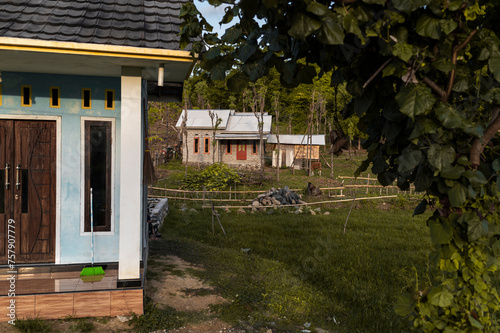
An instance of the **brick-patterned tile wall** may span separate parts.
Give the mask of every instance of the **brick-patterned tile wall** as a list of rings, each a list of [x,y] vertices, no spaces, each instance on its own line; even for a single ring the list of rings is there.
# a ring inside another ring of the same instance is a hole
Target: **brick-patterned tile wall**
[[[215,162],[221,161],[230,166],[238,168],[256,169],[260,168],[260,156],[258,152],[259,145],[257,140],[257,154],[252,154],[252,140],[247,140],[247,151],[246,160],[237,160],[237,148],[236,141],[231,141],[232,146],[230,155],[226,153],[226,141],[224,140],[214,146],[212,144],[213,138],[213,134],[211,130],[188,130],[188,135],[187,139],[188,145],[188,164],[193,165],[210,165],[213,161],[213,154],[215,154]],[[199,137],[199,151],[196,155],[194,152],[194,139]],[[205,138],[209,138],[209,154],[205,153]],[[183,144],[183,163],[186,163],[185,144]]]

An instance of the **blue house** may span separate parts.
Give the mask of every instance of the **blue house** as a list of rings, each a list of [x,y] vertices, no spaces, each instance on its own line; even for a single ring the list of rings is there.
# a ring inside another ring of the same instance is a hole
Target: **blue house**
[[[79,317],[142,313],[143,303],[144,261],[147,249],[145,203],[147,198],[144,164],[148,92],[164,100],[180,100],[183,83],[195,65],[188,51],[179,50],[178,35],[180,23],[178,16],[183,1],[75,0],[0,1],[0,165],[0,309],[7,309],[5,314],[0,310],[0,321],[12,320],[11,304],[15,303],[14,316],[55,318],[70,315]],[[106,273],[102,281],[84,282],[78,277],[82,267],[91,262],[91,219],[94,226],[94,258],[96,265],[103,266]]]

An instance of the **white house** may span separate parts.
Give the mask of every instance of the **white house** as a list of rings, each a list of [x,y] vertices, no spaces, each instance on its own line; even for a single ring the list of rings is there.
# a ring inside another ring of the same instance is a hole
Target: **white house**
[[[70,0],[16,1],[0,0],[0,169],[1,192],[0,197],[0,296],[0,308],[5,310],[12,301],[6,276],[16,275],[15,301],[17,317],[111,316],[133,312],[140,314],[143,310],[144,267],[146,251],[146,186],[143,176],[148,86],[165,97],[179,100],[182,84],[191,71],[194,62],[188,51],[179,50],[179,12],[184,1],[124,1],[114,0],[92,1]],[[95,263],[106,268],[102,281],[87,284],[79,279],[83,265],[91,263],[91,242],[90,219],[93,214],[95,229]],[[0,322],[12,319],[0,310]],[[94,193],[92,206],[89,199],[91,187]]]
[[[186,148],[186,141],[182,145],[184,163],[203,165],[210,164],[214,162],[223,162],[230,166],[242,168],[259,168],[261,163],[259,148],[260,137],[259,132],[260,115],[248,112],[244,113],[231,110],[195,110],[189,109],[187,113],[186,123],[187,141],[187,152]],[[263,117],[263,127],[264,141],[271,130],[272,116],[265,113]],[[180,130],[187,111],[183,110],[175,126]],[[214,115],[213,120],[210,116],[211,111]],[[220,119],[217,126],[217,119]],[[185,141],[185,137],[181,139]]]

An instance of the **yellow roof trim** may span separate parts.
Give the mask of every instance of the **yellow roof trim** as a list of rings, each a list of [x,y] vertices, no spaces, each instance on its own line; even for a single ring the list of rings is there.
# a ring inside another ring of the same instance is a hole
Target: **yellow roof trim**
[[[25,51],[49,53],[59,53],[81,55],[88,55],[108,57],[114,57],[172,61],[193,62],[194,60],[189,51],[184,51],[164,49],[140,48],[136,47],[96,44],[52,41],[48,41],[33,39],[5,37],[0,37],[0,50],[8,50]]]

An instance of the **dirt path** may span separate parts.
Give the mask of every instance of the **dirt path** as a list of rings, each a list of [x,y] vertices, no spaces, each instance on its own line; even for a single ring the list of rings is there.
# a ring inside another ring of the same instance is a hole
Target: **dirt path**
[[[169,306],[181,312],[193,312],[192,321],[184,326],[168,332],[191,333],[211,333],[242,332],[213,317],[208,306],[212,304],[219,304],[227,301],[223,298],[218,296],[213,288],[191,274],[194,271],[203,269],[175,256],[167,255],[161,257],[155,257],[148,267],[149,273],[153,278],[148,280],[145,293],[160,307]],[[94,329],[90,332],[134,332],[127,322],[123,322],[117,317],[111,318],[89,318],[84,321],[94,324]],[[52,332],[81,332],[77,325],[83,320],[47,320],[52,327]],[[0,333],[20,332],[8,323],[0,323]]]
[[[146,287],[146,295],[152,299],[156,304],[166,305],[174,308],[178,311],[186,312],[191,311],[198,313],[202,321],[195,320],[184,327],[172,330],[169,332],[203,333],[240,332],[240,331],[232,328],[226,323],[212,317],[209,307],[213,304],[220,304],[226,302],[225,299],[216,294],[215,290],[210,286],[191,274],[192,271],[202,270],[203,268],[196,266],[173,255],[167,255],[160,258],[154,257],[154,265],[150,265],[148,268],[153,275],[160,274],[160,278],[151,279]]]

